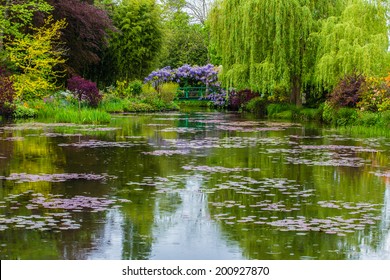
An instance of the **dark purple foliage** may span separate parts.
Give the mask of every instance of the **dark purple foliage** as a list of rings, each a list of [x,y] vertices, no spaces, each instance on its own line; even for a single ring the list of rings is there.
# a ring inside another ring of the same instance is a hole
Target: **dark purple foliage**
[[[229,94],[229,103],[228,105],[231,110],[239,110],[242,106],[243,105],[247,103],[252,99],[259,96],[259,94],[248,89],[244,89],[246,90],[241,90],[237,92],[234,91]]]
[[[75,76],[67,80],[67,89],[68,89],[74,93],[79,101],[86,101],[90,106],[95,107],[98,105],[102,98],[102,95],[100,94],[98,89],[96,83],[92,82],[93,81],[86,80],[79,76]]]
[[[10,78],[7,71],[0,66],[0,115],[7,116],[11,115],[14,110],[14,106],[13,102],[15,97],[15,91],[13,85],[13,83]]]
[[[89,66],[99,64],[103,49],[107,46],[108,32],[115,29],[110,18],[108,17],[107,12],[98,8],[91,3],[92,1],[68,0],[48,0],[47,2],[55,8],[52,13],[55,20],[59,20],[65,18],[68,26],[63,30],[61,39],[69,50],[67,61],[68,71],[71,73],[81,73]]]
[[[336,107],[346,107],[355,108],[359,100],[359,91],[362,86],[365,82],[365,77],[361,75],[355,74],[346,75],[336,86],[331,94],[329,99],[330,103]]]

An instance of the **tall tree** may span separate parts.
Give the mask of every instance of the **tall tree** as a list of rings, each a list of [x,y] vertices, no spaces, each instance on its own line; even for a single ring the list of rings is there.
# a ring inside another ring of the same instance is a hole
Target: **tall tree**
[[[351,0],[349,1],[337,0],[328,1],[300,0],[223,0],[217,2],[210,17],[212,44],[217,55],[221,57],[223,68],[223,79],[226,86],[232,85],[238,88],[247,88],[264,93],[272,94],[276,92],[284,92],[288,94],[292,103],[301,104],[303,91],[305,87],[326,83],[331,85],[334,81],[328,79],[332,75],[337,79],[340,73],[345,73],[352,70],[346,66],[338,72],[328,70],[340,63],[363,66],[373,70],[381,64],[377,64],[384,58],[383,51],[388,46],[383,36],[388,34],[383,20],[386,10],[380,1]],[[375,58],[371,56],[372,63],[362,60],[360,56],[365,56],[375,49],[381,49],[375,54],[382,53]],[[365,9],[370,10],[369,15],[365,16]],[[345,59],[340,58],[352,51]],[[366,73],[376,72],[371,70]]]
[[[196,65],[203,65],[207,64],[208,60],[207,38],[208,36],[205,26],[199,23],[190,23],[190,15],[185,10],[187,1],[182,0],[167,0],[162,2],[163,14],[163,27],[164,37],[162,52],[159,63],[160,67],[169,66],[176,68],[185,64]]]
[[[384,76],[389,72],[390,58],[388,50],[389,44],[387,18],[388,10],[385,4],[389,1],[372,1],[356,0],[349,3],[340,16],[336,17],[330,17],[325,20],[319,34],[313,35],[318,41],[317,59],[314,73],[316,81],[326,89],[331,90],[340,79],[347,74],[355,72],[369,76]]]
[[[208,15],[213,3],[216,1],[214,0],[186,0],[185,2],[185,6],[188,11],[188,13],[192,19],[192,21],[196,23],[200,23],[201,25],[205,25]]]
[[[89,68],[97,65],[100,61],[104,49],[108,43],[108,32],[114,30],[112,23],[105,10],[100,9],[93,5],[92,1],[68,0],[46,0],[54,7],[53,14],[54,20],[66,19],[67,26],[62,32],[61,40],[63,41],[68,49],[66,66],[71,74],[75,74],[84,75]]]
[[[15,38],[22,38],[27,31],[27,29],[31,27],[33,23],[33,17],[35,13],[39,11],[47,13],[53,9],[45,0],[0,0],[0,51],[4,50],[4,42],[7,38],[11,40]]]
[[[110,41],[109,49],[102,64],[102,74],[107,82],[115,82],[115,80],[125,80],[142,79],[156,66],[162,42],[162,33],[160,13],[159,7],[154,0],[124,0],[115,6],[112,14],[114,24],[119,31],[113,35]]]
[[[61,31],[66,25],[66,20],[54,21],[50,15],[45,21],[43,26],[39,28],[32,28],[32,34],[27,34],[21,38],[17,38],[7,43],[6,47],[9,59],[17,68],[20,74],[16,74],[12,77],[17,96],[23,100],[40,98],[48,94],[50,90],[56,89],[57,83],[57,78],[63,74],[55,68],[64,63],[65,61],[62,57],[63,51],[59,39],[61,35]]]

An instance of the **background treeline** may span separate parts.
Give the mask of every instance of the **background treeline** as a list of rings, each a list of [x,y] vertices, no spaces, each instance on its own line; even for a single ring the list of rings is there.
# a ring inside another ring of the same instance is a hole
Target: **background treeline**
[[[264,110],[271,103],[282,104],[273,112],[288,108],[284,104],[320,108],[322,120],[336,123],[339,115],[355,115],[361,112],[381,113],[390,110],[389,6],[389,1],[377,0],[178,0],[62,0],[0,0],[0,106],[3,115],[12,110],[9,104],[34,99],[42,100],[59,89],[65,88],[68,80],[74,78],[80,84],[72,90],[86,93],[74,96],[77,102],[94,100],[91,104],[98,104],[106,96],[99,93],[95,87],[113,93],[117,98],[131,97],[140,92],[149,98],[161,94],[161,88],[141,85],[151,72],[154,81],[159,81],[167,70],[193,66],[215,65],[219,73],[220,90],[213,92],[209,99],[219,106],[227,106],[232,109]],[[166,85],[172,92],[179,85]]]

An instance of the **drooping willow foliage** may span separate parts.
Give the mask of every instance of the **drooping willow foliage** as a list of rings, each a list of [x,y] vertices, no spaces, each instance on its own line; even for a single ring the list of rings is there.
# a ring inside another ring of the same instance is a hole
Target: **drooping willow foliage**
[[[271,94],[276,91],[289,95],[290,101],[297,104],[301,103],[302,94],[307,88],[328,89],[333,86],[342,75],[354,70],[369,74],[375,74],[377,67],[383,66],[387,56],[387,40],[386,11],[381,1],[346,0],[222,0],[217,2],[210,16],[211,44],[221,59],[223,70],[222,79],[225,86],[241,89],[248,88],[262,93]],[[371,51],[376,53],[370,56],[371,61],[365,58]],[[356,69],[352,69],[349,65],[354,65]],[[367,8],[368,14],[364,12]]]
[[[386,6],[382,5],[384,1],[352,1],[346,7],[340,17],[330,17],[324,21],[318,37],[318,50],[317,54],[318,60],[315,66],[315,78],[317,83],[328,89],[332,89],[335,84],[345,75],[355,72],[369,76],[384,76],[389,70],[390,63],[388,49],[389,45],[387,19],[386,15],[387,11]]]

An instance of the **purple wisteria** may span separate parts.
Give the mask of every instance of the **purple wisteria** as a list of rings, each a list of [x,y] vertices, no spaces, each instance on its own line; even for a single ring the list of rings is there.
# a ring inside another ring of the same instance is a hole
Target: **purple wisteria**
[[[197,87],[206,86],[208,90],[208,93],[205,99],[211,101],[217,106],[224,106],[226,101],[226,93],[218,80],[218,68],[211,64],[208,64],[204,66],[191,66],[186,64],[176,69],[172,69],[168,66],[152,72],[150,75],[145,78],[144,83],[150,83],[153,87],[158,88],[162,83],[173,82],[178,83],[182,87]]]
[[[168,66],[152,72],[150,75],[145,78],[144,83],[150,83],[157,88],[160,84],[168,82],[175,82],[182,86],[201,86],[220,87],[220,83],[218,81],[218,70],[214,65],[210,64],[203,66],[191,66],[186,64],[176,69],[172,69]]]

